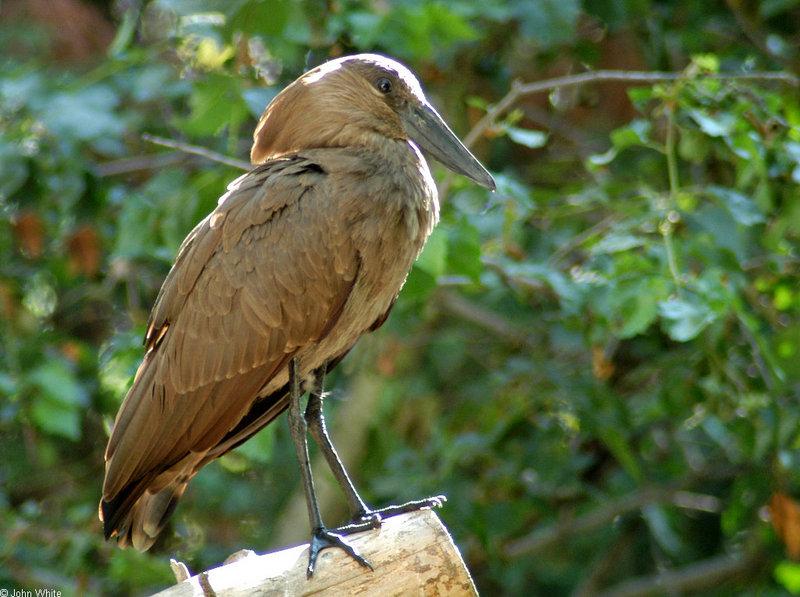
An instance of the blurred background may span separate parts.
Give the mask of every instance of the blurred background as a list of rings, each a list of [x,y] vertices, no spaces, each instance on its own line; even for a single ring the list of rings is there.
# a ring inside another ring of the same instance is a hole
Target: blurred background
[[[385,327],[362,340],[329,380],[328,416],[334,440],[368,503],[376,506],[442,492],[450,498],[441,513],[484,595],[779,595],[800,591],[800,283],[800,104],[796,85],[759,77],[760,72],[799,72],[800,2],[796,0],[602,0],[405,0],[117,0],[8,0],[0,4],[0,589],[58,589],[65,595],[144,595],[173,583],[168,558],[184,560],[194,572],[218,565],[231,552],[246,547],[262,552],[305,542],[309,532],[295,459],[284,419],[196,476],[157,546],[145,555],[104,542],[97,514],[108,430],[142,356],[141,341],[150,308],[183,236],[209,211],[241,169],[150,142],[143,133],[246,161],[255,122],[271,97],[303,71],[331,57],[364,51],[382,52],[408,64],[419,76],[432,102],[492,172],[499,186],[493,195],[433,164],[443,195],[443,215]],[[679,78],[652,82],[596,82],[529,93],[516,85],[600,69],[667,71]],[[341,497],[322,466],[318,474],[325,519],[333,526],[347,517]],[[710,79],[717,72],[755,75],[752,79]],[[480,119],[514,92],[488,124]]]

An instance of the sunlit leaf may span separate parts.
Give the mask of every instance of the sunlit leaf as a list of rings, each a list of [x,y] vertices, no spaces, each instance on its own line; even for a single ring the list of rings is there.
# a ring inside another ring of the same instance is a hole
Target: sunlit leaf
[[[441,229],[437,229],[429,238],[415,265],[418,268],[427,272],[432,276],[436,278],[444,274],[447,260],[447,244],[448,240],[445,231]]]
[[[760,208],[758,206],[755,201],[743,194],[733,189],[714,185],[707,187],[711,194],[721,201],[737,222],[745,226],[750,226],[759,223],[763,223],[766,219]]]
[[[678,299],[658,303],[659,311],[663,325],[670,337],[679,342],[685,342],[694,338],[704,330],[717,316],[705,305],[692,303]]]
[[[614,253],[629,250],[644,245],[645,241],[643,238],[628,234],[609,234],[601,239],[599,242],[592,247],[591,251],[596,254],[607,253]]]
[[[617,150],[621,150],[631,146],[644,146],[648,145],[648,138],[651,128],[651,122],[647,120],[639,119],[633,121],[628,125],[615,130],[610,135],[612,143]]]
[[[510,139],[517,143],[530,148],[534,148],[543,147],[546,143],[548,137],[546,133],[540,131],[524,129],[511,126],[506,126],[505,129]]]
[[[678,533],[672,527],[667,512],[664,507],[654,504],[648,504],[642,510],[643,517],[646,522],[651,533],[658,544],[665,552],[675,556],[680,554],[685,548]]]
[[[62,92],[50,98],[46,105],[40,106],[40,118],[54,136],[63,138],[83,140],[88,140],[103,137],[119,137],[125,130],[124,122],[116,116],[115,109],[119,101],[117,94],[108,86],[98,85],[73,92]]]
[[[736,116],[728,112],[719,112],[713,115],[699,110],[689,110],[689,114],[698,125],[703,132],[712,137],[720,137],[730,135],[733,131],[736,124]]]
[[[594,154],[590,156],[587,160],[590,165],[595,166],[604,166],[610,164],[617,156],[620,150],[616,147],[611,147],[609,150],[601,154]]]
[[[33,403],[31,409],[31,416],[38,426],[44,431],[76,440],[80,438],[80,409],[85,405],[86,397],[73,372],[61,361],[52,360],[39,366],[27,375],[27,381],[37,390],[33,398]]]
[[[775,580],[793,595],[800,594],[800,564],[794,562],[782,561],[775,566],[773,573]]]

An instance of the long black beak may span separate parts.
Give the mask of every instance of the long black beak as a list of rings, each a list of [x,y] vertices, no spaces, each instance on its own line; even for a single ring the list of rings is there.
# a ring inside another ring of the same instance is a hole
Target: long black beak
[[[497,188],[491,175],[458,138],[452,131],[433,107],[426,103],[419,105],[409,104],[402,117],[403,123],[407,134],[421,148],[454,172],[461,174],[483,187],[493,191]]]

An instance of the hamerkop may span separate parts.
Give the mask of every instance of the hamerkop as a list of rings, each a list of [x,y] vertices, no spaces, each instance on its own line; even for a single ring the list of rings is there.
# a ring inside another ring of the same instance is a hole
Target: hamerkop
[[[106,537],[115,537],[120,546],[148,550],[162,530],[189,481],[205,464],[236,448],[288,409],[289,426],[299,459],[312,529],[309,575],[320,548],[339,545],[365,566],[369,564],[341,537],[348,531],[379,525],[380,515],[435,503],[437,497],[377,512],[368,508],[357,493],[327,436],[322,411],[323,379],[364,334],[383,324],[413,264],[439,217],[438,193],[422,151],[487,189],[495,189],[492,177],[460,142],[425,97],[417,79],[405,66],[380,55],[363,54],[330,61],[304,74],[275,97],[264,112],[255,131],[251,155],[253,169],[230,184],[215,209],[188,234],[159,293],[146,330],[144,359],[117,416],[105,454],[106,470],[100,513]],[[353,511],[355,523],[336,532],[324,528],[316,503],[307,452],[307,429],[320,446]],[[301,410],[301,396],[309,393],[306,411]]]

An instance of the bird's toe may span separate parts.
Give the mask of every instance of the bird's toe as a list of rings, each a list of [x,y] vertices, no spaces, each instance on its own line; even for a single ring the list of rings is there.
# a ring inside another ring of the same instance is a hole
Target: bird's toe
[[[309,563],[307,569],[307,577],[309,578],[313,575],[317,558],[319,554],[323,549],[331,547],[338,547],[342,549],[362,566],[373,570],[371,564],[339,533],[330,531],[324,528],[320,528],[313,531],[309,549]]]

